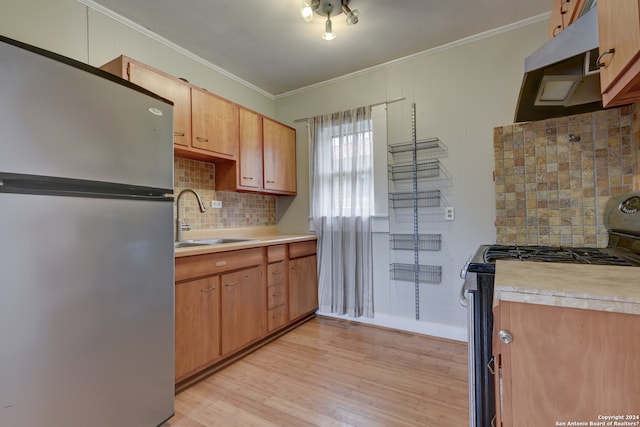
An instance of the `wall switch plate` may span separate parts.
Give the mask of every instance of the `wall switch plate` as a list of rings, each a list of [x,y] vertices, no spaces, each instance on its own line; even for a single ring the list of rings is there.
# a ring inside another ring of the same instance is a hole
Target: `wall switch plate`
[[[455,219],[455,214],[454,207],[446,207],[445,210],[445,220],[452,221]]]
[[[216,209],[222,208],[222,201],[212,200],[211,205],[212,208],[218,208]]]

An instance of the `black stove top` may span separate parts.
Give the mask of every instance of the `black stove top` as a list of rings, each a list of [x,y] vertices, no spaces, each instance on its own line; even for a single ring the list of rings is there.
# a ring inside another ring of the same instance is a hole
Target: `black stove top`
[[[608,265],[620,265],[631,266],[632,264],[616,256],[596,248],[572,248],[541,246],[516,246],[490,245],[484,253],[484,261],[491,263],[498,259],[518,259],[524,261],[557,262]]]
[[[565,247],[516,245],[497,245],[481,245],[470,260],[466,270],[470,272],[491,274],[495,272],[495,261],[501,259],[507,259],[534,262],[550,262],[603,265],[622,266],[640,266],[638,255],[612,248],[569,248]]]

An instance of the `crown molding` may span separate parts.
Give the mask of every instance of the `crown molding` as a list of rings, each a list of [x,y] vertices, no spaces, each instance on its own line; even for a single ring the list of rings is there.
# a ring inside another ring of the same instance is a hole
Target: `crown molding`
[[[80,3],[97,12],[102,14],[127,27],[146,36],[159,43],[220,74],[272,100],[277,99],[274,95],[248,82],[220,67],[200,57],[167,39],[140,25],[91,0],[75,0]]]

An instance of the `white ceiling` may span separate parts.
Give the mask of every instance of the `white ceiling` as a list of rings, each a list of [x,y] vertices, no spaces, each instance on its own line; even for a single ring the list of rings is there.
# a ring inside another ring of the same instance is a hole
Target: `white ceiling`
[[[269,2],[257,0],[93,0],[98,4],[144,27],[274,96],[423,51],[457,40],[542,14],[550,11],[553,0],[351,0],[350,7],[360,11],[360,23],[347,27],[344,13],[332,19],[336,40],[330,41],[321,40],[325,19],[316,15],[311,23],[304,22],[299,13],[299,0],[273,0]]]

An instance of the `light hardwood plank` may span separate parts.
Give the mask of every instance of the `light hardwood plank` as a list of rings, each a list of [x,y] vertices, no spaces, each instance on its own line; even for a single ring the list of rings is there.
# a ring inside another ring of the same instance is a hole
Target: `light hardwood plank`
[[[440,427],[468,425],[467,344],[409,333],[384,329],[346,321],[317,317],[178,394],[176,398],[176,414],[164,427],[256,426],[261,427],[334,427]]]

